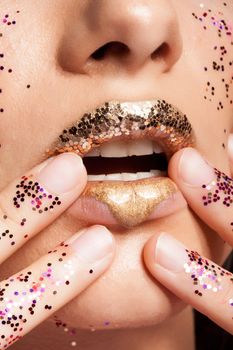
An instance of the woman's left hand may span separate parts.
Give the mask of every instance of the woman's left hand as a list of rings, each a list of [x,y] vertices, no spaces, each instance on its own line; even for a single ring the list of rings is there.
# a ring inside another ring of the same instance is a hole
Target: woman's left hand
[[[147,242],[144,248],[144,260],[152,275],[167,288],[181,299],[190,304],[196,309],[204,314],[224,329],[233,334],[233,274],[224,269],[192,249],[186,247],[170,235],[166,233],[162,233],[154,236]],[[233,179],[209,165],[201,156],[197,151],[192,148],[186,148],[176,153],[172,158],[169,164],[169,175],[177,184],[192,209],[205,223],[219,234],[223,240],[233,247]]]

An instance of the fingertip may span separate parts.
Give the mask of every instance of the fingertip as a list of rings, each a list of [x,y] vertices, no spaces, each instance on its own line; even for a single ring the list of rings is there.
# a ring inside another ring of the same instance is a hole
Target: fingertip
[[[99,225],[94,225],[82,230],[81,233],[76,234],[68,240],[70,246],[71,245],[73,250],[77,252],[77,256],[85,262],[94,263],[100,260],[107,258],[113,258],[115,251],[115,240],[112,234],[105,226]]]
[[[193,149],[191,147],[187,147],[178,151],[174,154],[173,155],[170,160],[168,166],[168,174],[171,179],[177,179],[179,175],[179,166],[180,160],[185,150],[189,149]]]
[[[81,192],[86,184],[87,174],[81,157],[76,154],[72,152],[65,152],[55,157],[54,159],[47,163],[45,167],[38,173],[37,177],[38,181],[44,185],[46,189],[54,193],[61,194],[69,192],[74,191],[78,188]]]
[[[227,147],[229,159],[230,159],[232,163],[233,161],[233,134],[231,134],[233,133],[229,134],[228,139],[228,143]]]
[[[215,177],[215,173],[214,168],[196,149],[191,147],[186,148],[182,149],[173,161],[171,165],[173,172],[173,177],[175,175],[175,180],[179,185],[190,188],[190,187],[199,188],[204,185],[208,185],[213,181]]]
[[[107,240],[108,240],[110,245],[113,253],[116,247],[116,242],[115,238],[113,234],[106,226],[98,224],[94,224],[96,225],[93,225],[89,228],[98,234],[104,235]]]
[[[158,234],[154,234],[145,244],[143,250],[143,257],[146,265],[150,270],[154,267],[154,263],[155,249],[157,243],[158,237],[159,237],[161,233],[156,233]]]

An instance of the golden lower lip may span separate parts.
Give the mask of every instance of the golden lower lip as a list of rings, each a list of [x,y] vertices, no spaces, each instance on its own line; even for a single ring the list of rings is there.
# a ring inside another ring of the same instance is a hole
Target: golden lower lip
[[[151,177],[151,178],[132,181],[117,181],[89,182],[81,196],[81,200],[86,198],[93,199],[106,205],[117,222],[121,225],[127,227],[133,227],[147,220],[148,218],[158,205],[165,200],[178,191],[177,187],[173,181],[166,177]]]

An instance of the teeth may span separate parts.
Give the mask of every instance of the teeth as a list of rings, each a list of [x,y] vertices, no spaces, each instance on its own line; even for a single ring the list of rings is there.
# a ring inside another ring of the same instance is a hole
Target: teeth
[[[165,171],[156,170],[152,170],[149,172],[127,173],[119,173],[104,175],[88,175],[88,181],[108,181],[112,180],[119,181],[133,181],[141,179],[148,178],[156,176],[167,176],[167,172]]]
[[[123,181],[133,181],[137,179],[141,178],[140,175],[143,174],[143,173],[122,173],[121,176]],[[151,173],[144,173],[144,174],[145,179],[147,177],[145,176]]]
[[[99,175],[88,175],[87,177],[88,181],[101,181],[106,180],[106,175],[102,175],[103,174]]]
[[[134,140],[128,144],[128,155],[131,156],[135,155],[137,156],[142,155],[146,155],[153,154],[153,144],[151,140]]]
[[[152,175],[155,176],[167,176],[167,171],[155,170],[150,170],[150,173],[154,174]]]
[[[132,156],[149,155],[155,153],[162,153],[163,151],[161,147],[156,143],[151,141],[152,140],[148,140],[142,139],[144,140],[136,140],[129,142],[119,141],[115,141],[103,144],[103,145],[96,149],[95,149],[86,155],[87,157],[96,156],[109,157],[107,158],[114,157],[123,157]]]
[[[120,180],[118,179],[122,180],[122,174],[116,173],[115,174],[111,174],[105,175],[105,179],[108,180]]]
[[[100,146],[100,155],[103,157],[126,157],[128,156],[127,147],[127,143],[122,141],[116,141],[108,143],[107,143]]]
[[[154,142],[153,145],[153,149],[154,153],[163,153],[163,148],[162,150],[161,146]]]

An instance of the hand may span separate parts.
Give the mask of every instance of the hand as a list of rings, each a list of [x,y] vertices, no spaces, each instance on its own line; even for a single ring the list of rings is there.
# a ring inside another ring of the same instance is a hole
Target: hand
[[[5,349],[11,345],[65,304],[84,290],[106,270],[112,261],[114,250],[114,242],[112,236],[106,228],[96,225],[77,233],[66,241],[61,243],[50,252],[31,265],[0,283],[0,349]],[[0,193],[0,263],[6,259],[37,233],[55,220],[80,194],[84,188],[87,180],[86,172],[80,157],[72,153],[66,153],[48,160],[37,166],[21,178],[15,180]]]
[[[166,233],[154,236],[147,242],[144,248],[144,259],[147,266],[154,277],[172,292],[211,319],[224,329],[233,334],[233,275],[213,262],[202,256],[198,252],[186,247],[170,235]],[[169,164],[169,175],[175,181],[185,197],[189,205],[204,222],[218,233],[226,243],[227,242],[233,247],[233,179],[209,165],[199,154],[197,151],[191,148],[186,148],[176,153],[172,158]]]

